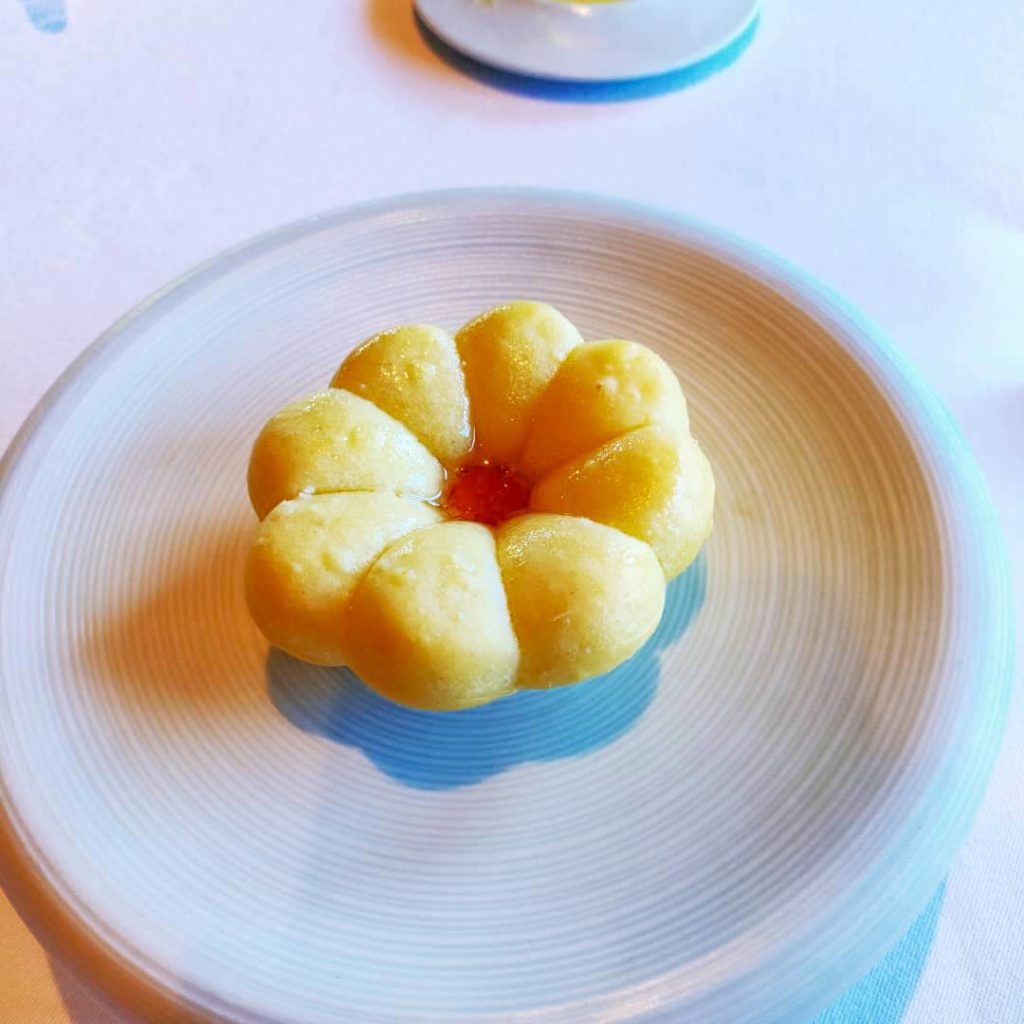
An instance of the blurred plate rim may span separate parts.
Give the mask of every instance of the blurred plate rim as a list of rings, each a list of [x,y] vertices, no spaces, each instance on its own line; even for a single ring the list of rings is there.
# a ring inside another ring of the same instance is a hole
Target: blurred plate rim
[[[472,7],[469,0],[448,0],[414,0],[416,13],[432,34],[464,56],[499,71],[564,84],[624,84],[681,72],[715,58],[747,34],[761,13],[761,0],[743,0],[742,13],[730,22],[728,29],[705,39],[685,39],[690,13],[676,0],[657,0],[665,16],[678,21],[677,30],[681,43],[671,57],[657,60],[637,59],[623,61],[621,39],[623,32],[629,33],[640,47],[654,35],[660,44],[666,39],[661,26],[653,26],[644,15],[644,3],[639,0],[623,0],[615,4],[579,2],[575,11],[573,5],[552,0],[519,0],[494,11],[494,16],[511,20],[527,31],[533,22],[542,30],[545,20],[560,19],[559,26],[571,33],[581,14],[589,19],[603,19],[608,25],[608,45],[597,61],[598,69],[585,72],[578,64],[575,73],[565,73],[565,54],[572,54],[573,47],[555,43],[543,52],[539,61],[527,53],[492,48],[478,30],[479,8]]]

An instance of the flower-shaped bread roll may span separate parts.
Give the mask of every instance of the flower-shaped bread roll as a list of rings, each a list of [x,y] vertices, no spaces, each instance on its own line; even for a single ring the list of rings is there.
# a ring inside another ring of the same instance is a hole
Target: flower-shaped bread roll
[[[262,521],[248,558],[245,589],[253,618],[269,641],[299,658],[322,665],[348,665],[371,687],[399,704],[450,711],[485,703],[521,688],[549,688],[607,672],[634,654],[654,631],[662,615],[666,582],[691,563],[711,529],[714,487],[710,466],[689,432],[685,400],[677,380],[663,360],[642,345],[619,340],[584,343],[575,327],[553,308],[536,302],[516,302],[496,308],[464,326],[454,337],[436,326],[405,326],[376,335],[348,356],[326,390],[283,408],[265,425],[254,444],[247,478],[252,504]]]

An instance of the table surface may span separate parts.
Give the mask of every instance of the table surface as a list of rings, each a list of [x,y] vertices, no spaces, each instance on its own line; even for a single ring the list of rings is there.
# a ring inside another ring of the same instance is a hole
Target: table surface
[[[983,468],[1002,521],[1017,592],[1024,593],[1024,9],[1019,0],[799,2],[768,0],[754,44],[731,68],[682,92],[617,105],[553,102],[497,90],[440,63],[416,33],[407,0],[306,0],[293,4],[184,0],[123,4],[49,0],[0,0],[0,449],[50,384],[91,339],[140,299],[203,259],[260,231],[319,211],[387,194],[454,186],[514,184],[581,188],[659,204],[706,219],[776,250],[845,294],[901,346],[959,420]],[[986,801],[941,893],[904,943],[865,981],[819,1020],[824,1024],[1002,1024],[1024,1018],[1024,695],[1017,686],[1005,742]],[[114,1018],[42,951],[0,895],[0,1021],[112,1024]]]

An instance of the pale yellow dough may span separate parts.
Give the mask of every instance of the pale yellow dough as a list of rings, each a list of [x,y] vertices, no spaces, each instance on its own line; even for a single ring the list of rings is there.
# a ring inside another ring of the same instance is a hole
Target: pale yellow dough
[[[677,379],[665,362],[650,349],[630,341],[612,340],[587,343],[576,348],[567,356],[540,400],[532,421],[520,465],[529,478],[534,479],[563,463],[635,428],[657,423],[665,425],[681,438],[689,431],[685,399]]]
[[[656,629],[664,607],[665,579],[651,547],[614,529],[573,516],[534,514],[514,518],[498,529],[498,553],[512,620],[522,650],[517,685],[528,688],[546,688],[570,683],[609,671],[635,653]]]
[[[475,434],[474,460],[512,463],[518,458],[531,425],[534,411],[545,390],[570,351],[583,341],[574,325],[555,309],[542,303],[520,301],[498,307],[465,325],[456,336],[456,343],[463,362]]]
[[[332,388],[344,388],[373,402],[381,409],[406,425],[437,458],[450,465],[459,463],[469,452],[473,444],[473,433],[470,426],[469,409],[462,368],[453,337],[443,329],[427,325],[409,325],[375,335],[347,357],[331,381]]]
[[[303,660],[325,665],[347,664],[371,687],[395,702],[425,710],[454,710],[483,704],[523,688],[546,688],[573,683],[613,669],[638,651],[656,629],[664,607],[666,582],[692,563],[713,525],[714,481],[708,461],[690,434],[686,403],[674,373],[660,357],[640,344],[619,340],[586,343],[565,316],[543,303],[520,301],[498,307],[470,322],[454,335],[431,325],[407,325],[375,335],[348,356],[325,391],[287,406],[270,419],[255,441],[248,474],[250,498],[261,521],[246,568],[246,594],[255,621],[269,641]],[[455,518],[473,513],[444,505],[445,487],[462,467],[485,476],[502,467],[530,485],[512,493],[529,495],[527,506],[494,527]]]
[[[531,509],[582,516],[614,527],[649,544],[657,555],[669,580],[691,564],[711,530],[714,498],[714,482],[709,463],[694,440],[687,435],[680,439],[674,430],[659,425],[633,430],[558,468],[538,482],[531,493]]]
[[[519,653],[498,565],[494,534],[477,523],[450,522],[415,532],[388,549],[367,572],[353,594],[348,613],[350,666],[370,685],[396,702],[428,709],[453,709],[485,703],[512,691],[516,676]]]
[[[442,522],[442,514],[432,505],[383,492],[366,491],[305,496],[279,503],[260,525],[247,559],[246,590],[250,610],[263,633],[277,646],[303,660],[322,665],[341,665],[346,662],[342,632],[348,602],[355,585],[388,544],[421,527]]]
[[[328,390],[286,406],[269,421],[257,437],[250,460],[248,475],[249,495],[257,515],[263,519],[279,502],[305,494],[355,490],[379,490],[431,499],[440,493],[445,478],[442,465],[407,428],[365,399],[343,390]]]

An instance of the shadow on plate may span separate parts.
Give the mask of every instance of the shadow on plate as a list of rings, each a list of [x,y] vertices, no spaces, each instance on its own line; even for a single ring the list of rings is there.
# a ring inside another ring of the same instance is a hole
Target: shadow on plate
[[[125,1024],[125,1018],[110,1007],[97,996],[69,969],[53,956],[49,958],[49,967],[66,1014],[70,1024]]]
[[[267,658],[267,687],[274,705],[294,725],[307,732],[362,751],[382,771],[411,787],[439,790],[473,784],[521,763],[569,758],[604,746],[626,733],[652,702],[659,680],[658,652],[682,636],[704,602],[707,568],[702,555],[688,571],[669,586],[664,616],[655,634],[633,658],[614,671],[583,684],[550,691],[524,691],[486,706],[454,713],[422,712],[394,705],[367,688],[348,670],[322,668],[306,664],[274,649]]]
[[[67,16],[65,0],[21,0],[21,4],[30,23],[37,31],[47,34],[55,34],[63,32],[67,26]]]
[[[811,1024],[851,1024],[857,1022],[876,1024],[899,1024],[910,1004],[927,962],[936,931],[945,891],[944,884],[937,892],[931,902],[906,935],[888,954],[885,958],[837,1001],[815,1018]]]

